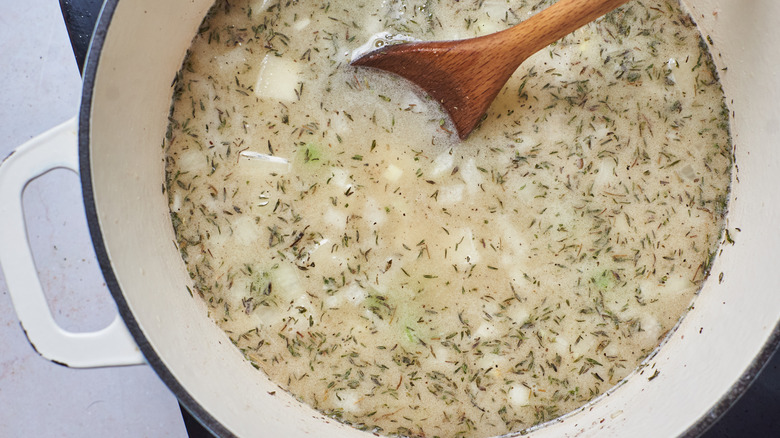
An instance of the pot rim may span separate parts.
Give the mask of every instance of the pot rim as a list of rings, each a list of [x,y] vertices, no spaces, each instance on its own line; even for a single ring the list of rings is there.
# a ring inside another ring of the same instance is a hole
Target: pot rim
[[[107,286],[128,329],[150,366],[171,391],[184,408],[215,436],[224,437],[232,437],[236,436],[206,410],[177,379],[148,341],[131,310],[116,277],[104,242],[96,207],[92,182],[90,151],[90,141],[93,89],[104,42],[119,0],[105,0],[93,33],[83,70],[83,83],[81,101],[78,119],[78,141],[80,174],[83,198],[88,228],[99,265]],[[699,437],[718,421],[745,393],[780,346],[780,322],[778,322],[761,349],[743,373],[730,388],[710,409],[706,414],[695,420],[681,436],[687,438]]]
[[[82,94],[78,118],[78,139],[79,171],[87,223],[96,256],[106,284],[117,306],[118,312],[148,363],[159,377],[171,391],[184,408],[215,436],[224,437],[236,436],[216,419],[200,404],[192,396],[176,378],[148,341],[128,305],[114,272],[104,241],[95,203],[91,169],[90,150],[91,115],[94,86],[100,58],[107,33],[119,0],[105,0],[93,32],[83,70]]]

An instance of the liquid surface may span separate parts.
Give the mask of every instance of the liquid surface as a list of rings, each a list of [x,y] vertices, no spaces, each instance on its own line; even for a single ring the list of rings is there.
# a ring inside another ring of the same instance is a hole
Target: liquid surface
[[[651,354],[683,315],[705,279],[720,234],[730,181],[731,155],[727,111],[711,60],[693,22],[674,1],[632,2],[531,57],[510,80],[479,127],[462,143],[436,105],[397,77],[348,66],[354,51],[371,41],[391,40],[396,35],[425,40],[465,38],[508,28],[548,5],[550,1],[284,1],[218,2],[204,22],[176,79],[173,106],[165,142],[171,215],[181,253],[193,278],[193,291],[209,305],[209,313],[250,361],[286,390],[322,412],[356,427],[391,435],[484,437],[522,430],[574,410],[615,386]]]

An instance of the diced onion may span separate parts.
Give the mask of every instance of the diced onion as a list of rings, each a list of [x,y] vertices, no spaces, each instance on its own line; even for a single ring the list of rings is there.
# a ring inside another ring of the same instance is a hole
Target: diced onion
[[[297,90],[301,81],[301,70],[299,64],[289,59],[278,57],[273,54],[269,54],[264,57],[262,62],[254,90],[256,95],[262,98],[268,98],[291,102],[297,100]]]

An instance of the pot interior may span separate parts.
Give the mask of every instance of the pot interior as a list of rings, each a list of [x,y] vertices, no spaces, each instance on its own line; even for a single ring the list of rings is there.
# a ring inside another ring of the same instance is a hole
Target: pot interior
[[[95,246],[107,281],[127,323],[152,366],[189,409],[217,434],[289,436],[319,435],[370,436],[326,418],[293,399],[246,362],[228,338],[206,315],[206,307],[189,293],[190,280],[174,241],[166,194],[161,190],[164,180],[164,152],[161,147],[172,94],[171,83],[212,0],[141,0],[134,2],[107,1],[87,63],[81,120],[81,163],[85,200]],[[770,0],[746,2],[699,0],[689,5],[693,16],[710,44],[731,112],[736,161],[727,225],[734,242],[723,244],[705,286],[689,313],[659,352],[623,384],[589,406],[532,433],[540,437],[609,435],[614,436],[644,435],[648,429],[660,437],[702,431],[735,395],[731,388],[749,368],[770,339],[774,346],[780,312],[780,276],[771,256],[780,243],[780,234],[772,230],[778,216],[780,160],[773,150],[780,127],[780,85],[773,68],[780,63],[780,52],[764,49],[780,45],[780,3]]]

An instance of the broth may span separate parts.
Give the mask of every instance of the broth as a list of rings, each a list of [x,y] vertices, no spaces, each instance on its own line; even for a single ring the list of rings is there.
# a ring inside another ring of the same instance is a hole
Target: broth
[[[723,225],[732,164],[727,109],[707,48],[690,17],[673,1],[631,2],[530,57],[513,76],[472,135],[462,143],[436,104],[396,77],[347,65],[355,51],[398,34],[426,40],[465,38],[501,30],[522,20],[552,2],[335,0],[323,2],[219,1],[207,15],[176,79],[169,128],[164,144],[167,162],[166,186],[179,247],[193,280],[193,291],[209,304],[209,314],[253,364],[283,388],[323,413],[359,428],[390,435],[482,437],[520,431],[575,410],[622,381],[653,352],[686,311],[707,275]]]

